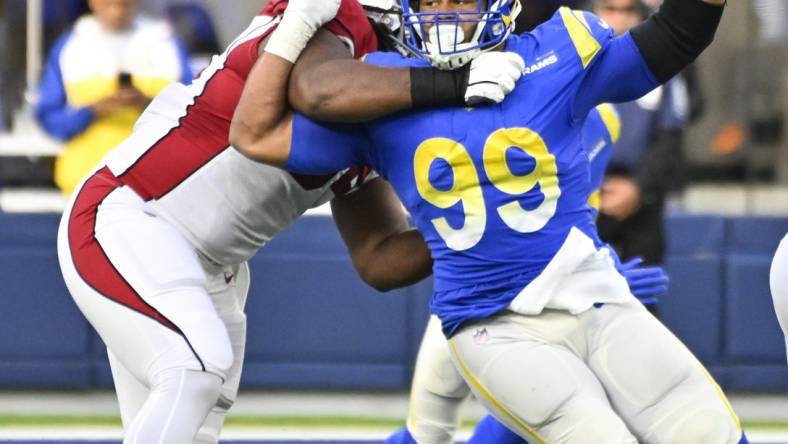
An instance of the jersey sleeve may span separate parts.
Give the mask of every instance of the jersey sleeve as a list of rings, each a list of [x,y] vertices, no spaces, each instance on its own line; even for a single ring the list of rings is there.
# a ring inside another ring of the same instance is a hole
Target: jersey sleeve
[[[597,16],[586,11],[572,10],[567,7],[561,7],[557,13],[565,29],[568,33],[576,54],[579,58],[583,69],[585,70],[589,68],[601,54],[605,46],[614,36],[611,26]]]
[[[336,18],[323,27],[336,35],[352,48],[355,57],[359,59],[362,55],[378,50],[378,42],[377,37],[360,3],[356,0],[342,0]],[[259,14],[270,16],[275,16],[284,13],[288,4],[288,0],[270,0]]]
[[[428,61],[419,58],[411,57],[407,57],[395,52],[374,52],[365,55],[362,59],[363,62],[373,65],[396,68],[399,67],[416,67],[420,68],[425,67],[431,67]]]
[[[582,129],[582,142],[588,153],[590,165],[590,176],[591,192],[588,200],[589,206],[595,209],[599,209],[599,192],[612,152],[613,147],[619,138],[621,124],[618,112],[612,104],[601,104],[589,112]]]
[[[561,16],[581,61],[583,69],[582,79],[576,94],[572,109],[573,118],[577,121],[582,121],[594,106],[607,102],[619,103],[637,99],[657,87],[659,83],[646,64],[629,32],[619,36],[614,36],[612,29],[604,20],[588,12],[572,11],[561,7]]]
[[[297,113],[293,121],[290,155],[284,169],[291,172],[302,174],[329,174],[359,165],[370,165],[366,154],[369,144],[364,127],[358,125],[326,123],[315,121]]]

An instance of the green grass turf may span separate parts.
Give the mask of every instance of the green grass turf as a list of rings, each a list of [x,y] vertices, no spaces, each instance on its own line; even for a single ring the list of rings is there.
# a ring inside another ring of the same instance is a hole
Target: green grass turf
[[[336,417],[256,417],[232,416],[227,419],[226,425],[230,427],[249,428],[295,427],[312,428],[325,428],[350,429],[365,428],[388,429],[394,430],[404,425],[404,420],[376,418]],[[19,427],[73,427],[77,428],[86,427],[119,427],[121,423],[119,417],[107,416],[37,416],[15,415],[0,415],[0,428]],[[788,431],[788,421],[754,421],[743,423],[745,430],[778,431],[783,430]],[[473,428],[474,422],[465,421],[462,427]]]

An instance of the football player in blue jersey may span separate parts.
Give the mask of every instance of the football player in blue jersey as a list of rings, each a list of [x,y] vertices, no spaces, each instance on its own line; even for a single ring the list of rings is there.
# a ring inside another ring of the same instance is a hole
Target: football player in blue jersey
[[[434,261],[435,289],[430,309],[440,318],[456,366],[479,399],[496,418],[529,442],[686,442],[735,443],[745,440],[738,419],[716,383],[692,354],[634,298],[597,235],[587,199],[589,184],[588,160],[580,145],[581,122],[598,103],[633,100],[675,75],[711,42],[722,14],[724,0],[667,0],[657,14],[630,32],[614,38],[609,26],[591,14],[561,8],[552,19],[528,35],[510,37],[512,17],[519,9],[519,0],[420,0],[404,7],[405,43],[418,58],[405,58],[397,54],[372,53],[366,62],[386,66],[459,66],[485,51],[503,49],[522,55],[527,67],[514,92],[498,105],[475,108],[443,108],[402,113],[357,126],[317,123],[287,110],[287,82],[294,62],[267,51],[247,80],[268,93],[267,100],[255,100],[253,93],[240,100],[231,131],[232,144],[250,157],[297,172],[318,174],[361,163],[371,165],[391,183],[427,242]]]
[[[419,350],[411,391],[407,426],[391,435],[384,444],[414,444],[418,442],[452,442],[460,418],[459,411],[470,393],[470,389],[453,366],[448,345],[440,330],[440,321],[433,315],[430,320]],[[614,106],[604,103],[591,111],[583,124],[581,141],[589,159],[591,171],[591,191],[588,205],[597,210],[599,202],[598,195],[612,149],[620,134],[620,120]],[[658,295],[667,291],[668,278],[662,269],[656,267],[640,268],[638,259],[619,266],[619,270],[625,277],[634,295],[646,305],[656,304]],[[524,443],[522,439],[489,415],[478,424],[468,444],[484,444]]]
[[[419,350],[411,392],[407,426],[391,435],[384,444],[414,444],[418,442],[451,442],[459,422],[459,410],[471,391],[451,365],[449,350],[445,340],[440,333],[439,320],[432,315]],[[591,111],[583,126],[582,141],[590,162],[591,192],[588,201],[590,207],[597,212],[599,205],[599,191],[612,150],[620,132],[620,122],[617,111],[611,104],[602,104]],[[655,305],[658,301],[658,296],[667,291],[668,277],[660,267],[641,267],[642,259],[634,258],[626,263],[618,265],[618,269],[626,279],[632,293],[645,305]],[[526,442],[492,417],[487,415],[477,426],[468,444],[494,443],[498,444]]]

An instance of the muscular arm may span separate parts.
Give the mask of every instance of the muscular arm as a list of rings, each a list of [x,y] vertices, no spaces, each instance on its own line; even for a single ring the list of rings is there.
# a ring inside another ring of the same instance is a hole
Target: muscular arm
[[[432,260],[426,244],[420,233],[414,229],[409,228],[406,217],[399,201],[388,183],[381,179],[375,179],[353,193],[335,198],[332,202],[332,210],[336,224],[347,246],[355,268],[365,282],[379,291],[388,291],[416,283],[429,276],[432,271]]]
[[[293,114],[287,103],[287,86],[293,66],[289,61],[267,52],[263,52],[249,73],[231,124],[229,138],[231,145],[251,159],[277,166],[283,166],[289,157],[291,142]],[[267,40],[260,43],[264,49]]]
[[[230,144],[251,159],[281,167],[286,163],[290,152],[293,113],[288,102],[288,84],[296,91],[290,94],[297,109],[320,120],[367,120],[413,106],[445,105],[463,100],[468,71],[440,71],[430,68],[383,68],[366,65],[350,58],[350,54],[337,37],[326,30],[318,30],[294,65],[288,61],[263,50],[248,76],[231,124]],[[262,40],[260,48],[265,48],[267,40]]]
[[[316,120],[340,122],[355,122],[366,121],[412,107],[411,80],[411,70],[407,68],[382,68],[355,60],[342,42],[332,34],[325,32],[316,35],[301,55],[293,70],[289,92],[289,101],[294,109]]]
[[[640,97],[661,83],[665,83],[692,62],[712,41],[723,12],[724,0],[666,0],[658,12],[628,33],[610,40],[583,80],[575,100],[573,115],[575,119],[582,120],[591,108],[600,103],[629,101]]]

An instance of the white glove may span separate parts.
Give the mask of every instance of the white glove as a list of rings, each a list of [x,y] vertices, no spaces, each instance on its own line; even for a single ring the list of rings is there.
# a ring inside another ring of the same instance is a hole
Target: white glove
[[[296,15],[314,32],[325,24],[335,18],[340,6],[341,0],[290,0],[284,14],[285,18],[289,15]]]
[[[525,69],[525,62],[519,54],[512,52],[491,51],[480,54],[471,62],[469,78],[465,96],[465,101],[468,106],[473,106],[488,103],[501,103],[504,99],[515,87],[516,83],[522,75]]]
[[[290,0],[281,20],[275,31],[270,37],[265,51],[285,59],[294,64],[309,41],[319,28],[333,19],[336,15],[340,6],[341,0]]]

